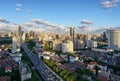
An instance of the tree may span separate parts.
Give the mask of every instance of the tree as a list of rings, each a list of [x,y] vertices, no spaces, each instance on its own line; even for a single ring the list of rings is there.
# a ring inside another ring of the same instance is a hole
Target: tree
[[[95,80],[98,81],[102,81],[99,79]]]
[[[48,51],[52,51],[53,50],[49,45],[48,41],[46,41],[44,47],[44,49]]]
[[[71,73],[69,73],[67,77],[67,81],[76,81],[76,76]]]
[[[78,75],[81,75],[81,77],[84,73],[85,72],[81,69],[77,69],[77,71],[76,71]]]
[[[59,54],[57,55],[61,56],[59,55],[63,52],[59,51],[55,51],[55,54]]]
[[[66,74],[70,71],[64,70],[60,72],[60,74],[62,77],[66,75],[64,74]]]
[[[68,62],[70,62],[70,57],[71,53],[69,52],[67,52],[68,58]]]
[[[76,78],[76,81],[84,81],[82,78],[82,77],[79,73]]]
[[[8,49],[8,52],[11,53],[11,49]]]
[[[0,68],[0,77],[5,75],[5,72],[4,68]]]
[[[94,68],[95,70],[95,75],[98,76],[98,71],[99,73],[100,67],[97,65],[96,64]]]
[[[25,43],[28,43],[28,48],[33,51],[34,51],[34,50],[33,46],[34,48],[36,44],[32,39],[27,39],[26,38]]]

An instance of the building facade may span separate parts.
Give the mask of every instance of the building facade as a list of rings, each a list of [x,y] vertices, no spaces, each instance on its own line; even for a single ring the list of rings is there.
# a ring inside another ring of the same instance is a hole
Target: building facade
[[[62,53],[71,52],[72,54],[73,50],[73,42],[72,41],[68,41],[64,43],[62,43]]]
[[[32,77],[32,74],[29,67],[25,64],[21,63],[19,66],[19,71],[21,79],[21,81],[24,81]]]
[[[120,30],[108,30],[108,48],[115,50],[120,50]]]

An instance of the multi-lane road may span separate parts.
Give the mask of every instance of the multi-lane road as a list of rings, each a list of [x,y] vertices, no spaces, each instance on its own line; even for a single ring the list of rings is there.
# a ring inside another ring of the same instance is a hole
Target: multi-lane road
[[[65,81],[60,77],[46,65],[36,54],[32,53],[30,49],[29,50],[24,42],[21,46],[23,48],[25,52],[28,56],[30,60],[33,64],[35,68],[45,81]]]

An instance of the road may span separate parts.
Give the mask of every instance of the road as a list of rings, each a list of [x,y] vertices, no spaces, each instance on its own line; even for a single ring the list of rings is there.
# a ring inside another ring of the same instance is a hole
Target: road
[[[24,42],[21,46],[24,50],[25,52],[28,56],[30,60],[33,64],[35,68],[45,81],[65,81],[60,77],[46,65],[36,54],[32,53],[30,49],[29,50],[25,43]]]

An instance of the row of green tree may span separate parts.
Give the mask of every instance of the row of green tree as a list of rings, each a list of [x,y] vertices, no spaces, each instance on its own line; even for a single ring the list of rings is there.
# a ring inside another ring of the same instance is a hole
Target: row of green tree
[[[85,70],[81,69],[79,69],[75,72],[78,73],[76,75],[67,70],[65,70],[61,68],[58,67],[54,61],[45,60],[44,58],[44,62],[52,69],[66,81],[87,81],[89,80],[84,80],[82,77],[83,74],[85,74],[89,76],[93,75],[92,74],[92,72],[86,69]]]
[[[32,51],[34,51],[34,46],[35,48],[36,44],[33,39],[26,39],[25,42],[26,43],[28,44],[28,48]]]
[[[44,60],[45,63],[51,68],[59,75],[66,81],[75,81],[76,80],[76,76],[72,74],[72,73],[67,70],[65,70],[58,68],[55,62],[54,61]]]

